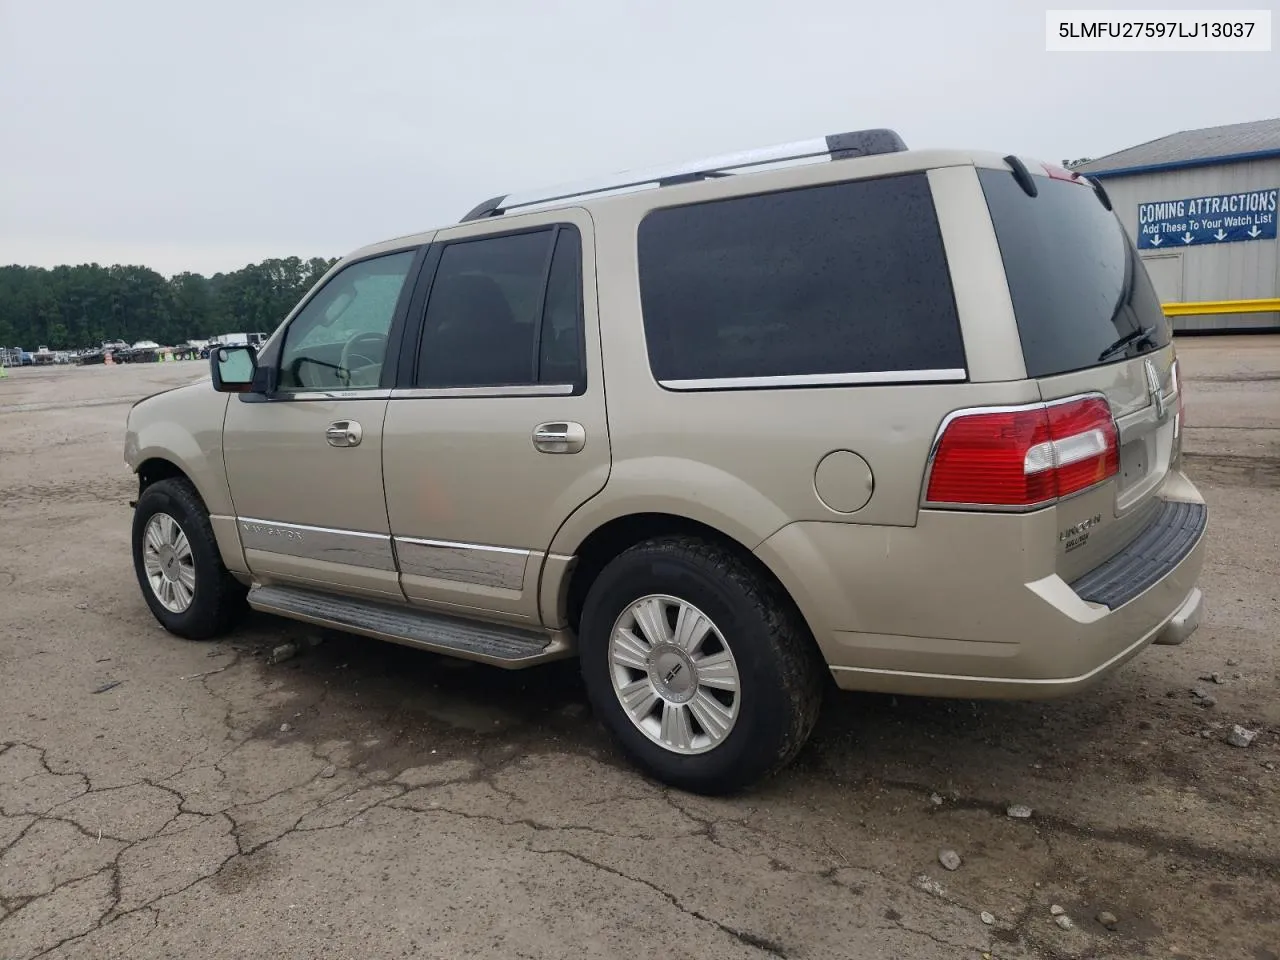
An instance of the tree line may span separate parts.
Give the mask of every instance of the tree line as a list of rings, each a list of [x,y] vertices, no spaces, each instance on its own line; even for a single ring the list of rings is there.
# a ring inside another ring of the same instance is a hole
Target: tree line
[[[335,260],[290,258],[272,259],[208,277],[187,271],[168,278],[147,267],[91,264],[48,268],[13,265],[0,267],[0,345],[34,350],[41,345],[54,349],[73,349],[94,346],[105,340],[152,340],[164,345],[176,345],[190,339],[205,339],[221,333],[272,331]]]

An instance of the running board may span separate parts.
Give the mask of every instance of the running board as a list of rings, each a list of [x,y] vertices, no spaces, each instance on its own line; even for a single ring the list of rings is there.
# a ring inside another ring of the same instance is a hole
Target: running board
[[[247,601],[253,609],[305,622],[507,668],[520,668],[572,655],[574,648],[569,634],[563,631],[552,633],[467,620],[417,608],[363,599],[325,594],[292,586],[270,585],[252,588]]]

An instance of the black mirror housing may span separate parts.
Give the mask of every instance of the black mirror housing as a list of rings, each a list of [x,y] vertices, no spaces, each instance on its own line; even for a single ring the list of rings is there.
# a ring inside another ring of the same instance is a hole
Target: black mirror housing
[[[231,393],[244,393],[252,391],[257,373],[257,356],[253,347],[246,345],[215,346],[209,353],[212,380],[215,391]]]

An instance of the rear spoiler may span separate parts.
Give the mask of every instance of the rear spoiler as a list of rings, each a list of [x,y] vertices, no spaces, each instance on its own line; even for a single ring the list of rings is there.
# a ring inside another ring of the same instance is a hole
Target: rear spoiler
[[[1047,177],[1091,187],[1101,204],[1109,211],[1113,210],[1112,202],[1101,182],[1078,173],[1059,166],[1037,161]],[[1021,158],[1015,155],[1009,155],[1003,158],[1010,167],[1016,181],[1029,197],[1035,197],[1039,194],[1032,172]]]

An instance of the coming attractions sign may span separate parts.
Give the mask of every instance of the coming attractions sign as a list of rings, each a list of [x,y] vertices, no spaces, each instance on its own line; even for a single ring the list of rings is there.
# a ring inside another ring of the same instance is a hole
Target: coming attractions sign
[[[1277,236],[1277,207],[1279,187],[1235,193],[1138,204],[1138,245],[1140,249],[1151,249],[1255,240],[1274,240]]]

